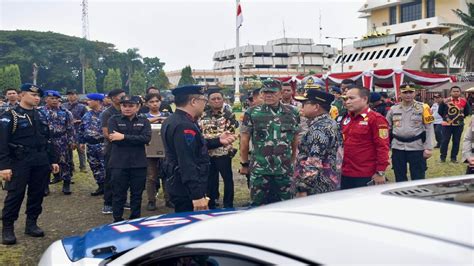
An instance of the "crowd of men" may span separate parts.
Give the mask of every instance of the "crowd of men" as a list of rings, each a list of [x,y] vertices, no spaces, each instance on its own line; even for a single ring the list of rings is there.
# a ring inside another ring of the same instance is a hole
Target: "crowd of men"
[[[19,91],[10,88],[5,91],[6,102],[0,105],[0,175],[5,181],[4,188],[7,192],[2,213],[2,244],[16,244],[14,225],[27,188],[27,201],[25,234],[40,238],[45,234],[37,224],[37,220],[42,211],[43,197],[49,194],[49,184],[62,182],[62,194],[71,195],[74,171],[73,150],[78,152],[80,172],[86,172],[86,159],[98,187],[90,196],[104,196],[103,214],[112,214],[114,222],[123,221],[124,208],[131,208],[129,219],[141,217],[142,194],[146,189],[147,210],[156,210],[157,191],[162,188],[166,206],[178,212],[205,210],[219,207],[219,175],[224,180],[223,207],[234,208],[234,184],[232,157],[238,156],[236,146],[240,145],[240,174],[247,176],[252,207],[304,196],[385,183],[390,151],[396,182],[408,180],[407,169],[412,180],[425,178],[426,160],[431,157],[434,148],[441,148],[440,162],[446,162],[447,150],[451,137],[453,142],[450,158],[456,164],[465,117],[470,115],[470,106],[461,95],[460,87],[451,87],[449,98],[443,99],[437,94],[433,106],[415,100],[415,88],[409,84],[401,85],[400,103],[394,104],[385,93],[373,93],[348,79],[327,91],[317,86],[307,86],[303,93],[296,93],[292,84],[269,79],[262,82],[262,88],[249,92],[248,107],[240,122],[226,101],[220,88],[206,88],[196,85],[183,86],[173,89],[175,110],[168,104],[163,103],[158,88],[147,88],[145,97],[127,95],[123,89],[114,89],[105,95],[96,93],[87,94],[87,107],[79,102],[76,91],[67,91],[67,102],[61,103],[62,96],[59,92],[51,90],[44,91],[34,84],[23,84]],[[159,128],[165,152],[164,158],[158,158],[147,153],[147,146],[154,136],[152,128]],[[463,150],[463,160],[469,163],[468,172],[474,165],[471,143],[472,132],[467,132]]]

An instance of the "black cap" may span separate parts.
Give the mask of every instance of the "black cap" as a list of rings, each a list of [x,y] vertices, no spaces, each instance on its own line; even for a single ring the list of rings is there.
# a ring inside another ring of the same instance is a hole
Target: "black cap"
[[[206,92],[209,97],[211,94],[218,93],[222,94],[222,89],[218,87],[212,87],[208,88]]]
[[[197,85],[185,85],[176,88],[172,90],[172,94],[175,96],[180,95],[191,95],[193,94],[204,95],[204,90],[203,86]]]
[[[108,94],[107,96],[110,98],[111,98],[120,94],[120,93],[124,93],[125,91],[122,89],[112,89]]]
[[[25,92],[30,92],[39,93],[39,94],[42,98],[43,94],[43,90],[40,87],[33,84],[27,83],[23,84],[22,84],[20,88],[20,91]]]
[[[77,94],[76,90],[72,89],[66,91],[66,95]]]
[[[141,102],[141,98],[138,96],[131,96],[125,95],[127,96],[123,96],[120,101],[120,104],[127,104],[125,103],[132,104],[140,104]]]
[[[296,100],[301,101],[309,101],[319,103],[325,105],[329,105],[334,101],[335,97],[331,94],[321,90],[315,89],[308,89],[304,94],[303,96],[299,96],[295,97]]]

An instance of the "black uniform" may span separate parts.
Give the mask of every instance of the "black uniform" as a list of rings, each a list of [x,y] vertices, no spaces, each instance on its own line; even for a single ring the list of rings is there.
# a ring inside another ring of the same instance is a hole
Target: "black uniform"
[[[106,168],[111,169],[111,174],[113,194],[113,199],[112,203],[113,215],[115,221],[123,220],[123,208],[127,198],[127,192],[130,187],[130,202],[131,210],[130,219],[138,218],[141,214],[141,208],[142,194],[145,187],[147,163],[145,149],[145,145],[149,143],[151,139],[151,126],[147,118],[141,115],[136,116],[131,119],[120,114],[112,116],[108,122],[108,129],[110,134],[115,131],[124,134],[125,138],[120,141],[115,141],[111,143],[110,157]]]
[[[11,169],[13,174],[11,180],[5,184],[5,188],[8,192],[4,202],[4,207],[2,211],[2,218],[4,226],[9,225],[13,226],[14,221],[18,219],[19,211],[28,185],[28,195],[26,208],[27,220],[36,220],[42,211],[42,203],[45,189],[49,181],[49,177],[51,170],[51,164],[58,163],[58,159],[54,150],[49,141],[49,128],[45,117],[36,109],[28,110],[18,106],[0,115],[0,170]]]
[[[175,212],[180,212],[193,211],[193,207],[192,200],[201,199],[206,195],[210,161],[207,148],[212,149],[222,146],[218,138],[215,139],[205,140],[196,122],[193,117],[184,111],[178,109],[171,116],[164,121],[161,131],[161,136],[164,144],[166,156],[164,165],[165,171],[167,177],[166,188],[175,207]]]

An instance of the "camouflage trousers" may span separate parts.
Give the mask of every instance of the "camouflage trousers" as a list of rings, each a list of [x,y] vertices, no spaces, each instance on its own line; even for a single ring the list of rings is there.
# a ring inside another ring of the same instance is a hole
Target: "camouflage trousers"
[[[272,203],[281,201],[291,199],[292,196],[290,188],[291,188],[291,177],[288,175],[264,175],[250,173],[250,184],[251,206],[259,206]]]
[[[67,181],[71,181],[73,174],[73,168],[71,167],[72,159],[73,161],[71,149],[66,136],[62,136],[57,138],[53,138],[52,141],[55,151],[56,151],[59,158],[60,173],[57,175],[59,176],[61,180]]]
[[[105,175],[105,167],[104,150],[104,146],[103,142],[98,144],[87,144],[87,160],[88,162],[94,178],[95,179],[97,184],[101,184],[104,183]]]

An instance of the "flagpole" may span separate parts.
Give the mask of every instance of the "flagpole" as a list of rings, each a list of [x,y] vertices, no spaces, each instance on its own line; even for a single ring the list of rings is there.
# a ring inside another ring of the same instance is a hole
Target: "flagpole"
[[[235,59],[236,57],[235,66],[235,95],[234,104],[240,104],[240,67],[239,60],[240,62],[239,43],[239,30],[240,26],[239,23],[239,19],[236,19],[236,40]],[[237,11],[239,8],[240,0],[236,0]]]

